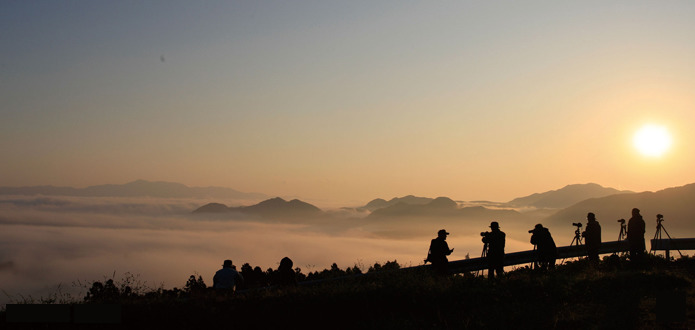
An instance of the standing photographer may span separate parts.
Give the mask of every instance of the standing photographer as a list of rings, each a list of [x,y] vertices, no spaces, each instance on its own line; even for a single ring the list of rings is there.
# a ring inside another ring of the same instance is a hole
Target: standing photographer
[[[627,239],[629,244],[630,254],[630,259],[634,261],[642,257],[645,253],[645,241],[644,237],[645,231],[645,223],[640,213],[640,209],[634,208],[632,210],[632,217],[629,219],[627,227]]]
[[[587,251],[588,258],[590,262],[599,262],[599,252],[601,245],[601,229],[600,225],[596,219],[595,214],[591,212],[587,214],[587,221],[586,230],[581,234],[585,239],[585,243]]]
[[[553,269],[558,255],[556,245],[548,229],[543,227],[541,224],[537,224],[534,229],[529,231],[532,235],[530,242],[536,246],[536,251],[539,265],[542,270]]]
[[[430,262],[432,263],[432,267],[435,273],[439,275],[448,275],[448,261],[447,256],[453,252],[453,249],[449,249],[446,239],[449,234],[446,230],[442,229],[438,231],[438,237],[431,240],[431,244],[426,258],[424,263]]]
[[[495,279],[495,271],[498,277],[503,276],[503,267],[504,251],[506,236],[504,232],[500,231],[498,222],[491,222],[490,227],[492,232],[481,232],[482,240],[487,246],[488,277],[490,279]]]

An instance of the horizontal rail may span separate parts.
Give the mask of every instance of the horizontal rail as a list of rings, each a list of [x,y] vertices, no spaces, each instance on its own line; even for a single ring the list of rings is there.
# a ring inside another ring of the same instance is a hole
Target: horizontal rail
[[[449,268],[452,273],[456,273],[481,270],[488,269],[488,264],[486,258],[473,258],[464,260],[450,261]],[[530,263],[537,260],[537,255],[535,250],[515,252],[505,254],[503,264],[505,266],[509,266]],[[557,247],[558,259],[587,256],[586,245],[575,245],[571,246]],[[627,241],[613,241],[609,242],[603,242],[599,250],[600,254],[616,253],[629,251],[629,246]]]
[[[677,239],[651,239],[651,250],[666,250],[664,251],[673,250],[695,250],[695,238],[681,238]]]
[[[487,270],[488,266],[487,259],[482,257],[451,261],[448,263],[449,273],[459,273],[483,270]],[[683,238],[679,239],[651,239],[652,250],[695,250],[695,238]],[[506,253],[503,260],[503,266],[509,266],[531,263],[537,260],[537,255],[535,250]],[[572,258],[586,256],[587,252],[585,245],[572,245],[572,246],[557,247],[558,259]],[[621,241],[616,241],[602,242],[601,246],[599,250],[599,254],[605,254],[629,252],[629,243],[625,240]],[[370,274],[366,273],[364,274],[348,275],[343,277],[300,282],[300,285],[310,285],[334,280],[361,277]],[[431,265],[421,265],[403,268],[401,270],[425,268],[431,268]]]

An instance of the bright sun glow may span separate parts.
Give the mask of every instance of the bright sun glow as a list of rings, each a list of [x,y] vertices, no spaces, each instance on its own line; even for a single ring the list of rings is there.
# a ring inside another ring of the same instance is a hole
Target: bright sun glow
[[[649,124],[642,127],[636,132],[633,139],[633,143],[636,149],[643,155],[653,157],[658,157],[664,154],[669,148],[671,144],[671,139],[670,135],[665,127],[656,125]]]

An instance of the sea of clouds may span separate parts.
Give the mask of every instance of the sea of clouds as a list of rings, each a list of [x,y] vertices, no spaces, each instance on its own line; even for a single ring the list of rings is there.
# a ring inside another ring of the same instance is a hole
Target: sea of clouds
[[[190,212],[209,201],[182,199],[139,198],[115,198],[2,196],[0,200],[0,306],[28,299],[38,299],[58,293],[69,294],[79,299],[86,293],[85,285],[113,277],[117,279],[133,274],[149,288],[165,288],[182,287],[190,275],[200,275],[209,286],[213,275],[225,259],[232,259],[237,266],[247,263],[264,269],[277,268],[282,257],[289,256],[304,273],[326,269],[334,262],[342,269],[356,265],[365,270],[373,264],[396,260],[404,267],[422,265],[431,239],[441,227],[435,221],[417,226],[373,225],[362,213],[328,212],[324,219],[307,224],[270,223],[255,219],[196,216]],[[480,256],[482,247],[479,232],[489,229],[484,227],[452,232],[447,242],[455,249],[449,260]],[[507,252],[530,249],[526,233],[511,236],[508,232]]]

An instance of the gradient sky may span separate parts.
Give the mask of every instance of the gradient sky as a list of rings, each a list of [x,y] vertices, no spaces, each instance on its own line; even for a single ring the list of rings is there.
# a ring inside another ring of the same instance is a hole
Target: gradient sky
[[[695,1],[583,1],[579,2],[405,1],[89,1],[1,1],[0,9],[0,186],[45,185],[83,186],[108,183],[124,183],[138,179],[179,182],[192,186],[225,186],[245,191],[318,200],[328,203],[363,203],[369,200],[414,194],[429,197],[446,196],[456,199],[502,201],[571,184],[593,182],[620,189],[656,190],[695,182],[695,42]],[[643,157],[631,146],[633,132],[646,123],[666,126],[673,138],[673,147],[660,158]]]

